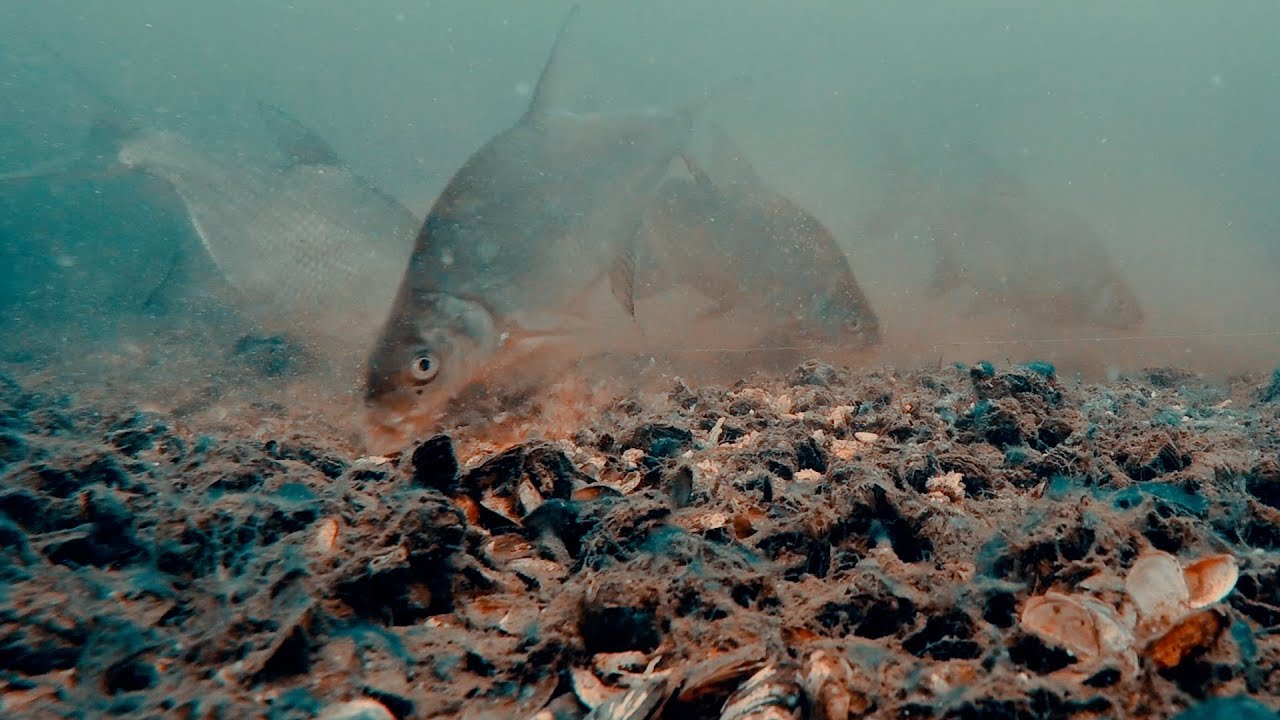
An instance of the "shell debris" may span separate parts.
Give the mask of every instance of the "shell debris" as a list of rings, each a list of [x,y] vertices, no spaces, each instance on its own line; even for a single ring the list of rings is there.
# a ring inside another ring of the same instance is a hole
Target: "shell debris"
[[[960,502],[964,500],[965,492],[963,481],[964,477],[962,473],[953,471],[929,478],[925,484],[926,494],[936,501],[949,502]]]
[[[1220,554],[1207,556],[1183,565],[1176,556],[1150,548],[1140,554],[1123,580],[1124,594],[1119,606],[1102,600],[1086,591],[1072,594],[1052,592],[1027,599],[1019,622],[1026,630],[1064,648],[1088,664],[1119,658],[1130,673],[1137,669],[1136,656],[1139,652],[1160,668],[1171,668],[1198,652],[1208,649],[1221,635],[1227,623],[1222,613],[1214,609],[1201,610],[1224,599],[1232,590],[1238,577],[1238,563],[1232,555]],[[1103,590],[1114,585],[1105,573],[1088,578],[1082,585]]]
[[[827,649],[819,649],[810,653],[806,661],[803,683],[813,720],[848,720],[851,710],[861,714],[869,708],[868,700],[853,690],[854,669],[846,656]]]
[[[727,699],[720,715],[720,720],[797,720],[801,719],[803,692],[796,667],[767,665],[750,678]]]

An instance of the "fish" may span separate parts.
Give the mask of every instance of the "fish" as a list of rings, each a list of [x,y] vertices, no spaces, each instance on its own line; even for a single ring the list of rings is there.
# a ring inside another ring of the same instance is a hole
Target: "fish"
[[[216,155],[181,134],[145,124],[46,45],[46,49],[97,99],[98,111],[79,152],[69,159],[53,159],[25,173],[10,173],[10,178],[55,174],[101,178],[133,173],[160,179],[178,195],[206,258],[195,258],[190,251],[176,255],[164,282],[149,291],[152,297],[163,294],[183,266],[211,259],[218,275],[233,291],[235,307],[269,333],[284,333],[320,353],[334,366],[357,374],[394,298],[398,281],[408,262],[420,218],[402,203],[353,170],[322,136],[276,105],[258,99],[255,105],[283,160],[273,163]]]
[[[596,317],[607,316],[607,305],[616,306],[616,319],[634,322],[634,247],[645,204],[690,136],[695,113],[693,105],[671,112],[581,114],[558,108],[560,51],[565,32],[580,9],[575,4],[561,24],[525,112],[513,124],[484,143],[457,170],[433,204],[421,228],[394,303],[368,361],[365,389],[366,440],[373,446],[397,446],[441,420],[451,400],[478,383],[490,387],[499,374],[544,349],[588,336]],[[593,296],[607,286],[614,300],[594,304]]]
[[[204,250],[236,293],[239,307],[269,331],[284,331],[321,348],[332,358],[347,355],[352,368],[358,368],[363,359],[355,349],[369,345],[394,297],[396,281],[407,263],[419,219],[401,203],[349,168],[322,138],[276,106],[261,101],[257,104],[286,158],[282,165],[254,164],[215,156],[181,135],[170,131],[150,129],[132,134],[121,143],[117,158],[121,166],[166,180],[182,199]]]
[[[1146,322],[1143,305],[1109,252],[1099,231],[1079,214],[1044,197],[986,153],[972,145],[953,145],[958,171],[926,177],[922,171],[903,166],[901,150],[891,150],[899,167],[889,174],[890,186],[878,207],[866,217],[866,234],[884,236],[912,221],[922,222],[933,242],[936,260],[926,292],[930,298],[955,300],[966,315],[979,315],[994,309],[1007,309],[1059,329],[1134,330]]]
[[[719,125],[712,129],[709,167],[705,169],[689,154],[682,156],[691,178],[673,177],[665,180],[647,209],[639,245],[644,251],[638,284],[642,299],[676,287],[694,288],[715,304],[698,319],[716,318],[732,310],[747,310],[772,344],[866,349],[881,343],[880,319],[856,278],[848,258],[827,226],[796,202],[772,189],[762,180],[739,147]]]
[[[104,338],[125,324],[153,314],[152,292],[170,272],[178,246],[193,241],[177,198],[161,183],[150,178],[87,172],[106,167],[113,152],[102,141],[115,133],[111,108],[99,111],[91,124],[66,111],[66,107],[91,107],[95,104],[61,72],[48,72],[50,53],[39,48],[19,55],[0,47],[0,73],[10,80],[3,87],[4,102],[20,110],[13,116],[24,123],[0,124],[14,133],[4,138],[0,155],[12,159],[0,174],[0,309],[5,326],[47,329],[52,322],[65,332],[79,326]],[[53,127],[43,126],[40,121],[47,118]],[[73,139],[82,132],[82,145]]]

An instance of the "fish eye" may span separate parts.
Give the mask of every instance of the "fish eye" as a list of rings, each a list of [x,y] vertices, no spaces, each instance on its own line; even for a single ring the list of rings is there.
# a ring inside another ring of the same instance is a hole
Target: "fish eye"
[[[414,358],[410,366],[410,373],[416,381],[423,382],[427,382],[433,379],[438,373],[438,368],[436,360],[431,354],[423,354]]]

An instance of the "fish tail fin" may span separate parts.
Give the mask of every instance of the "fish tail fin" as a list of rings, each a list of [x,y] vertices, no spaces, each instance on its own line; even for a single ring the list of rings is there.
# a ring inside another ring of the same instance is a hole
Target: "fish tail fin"
[[[291,164],[339,167],[343,165],[342,161],[327,141],[315,131],[281,108],[261,99],[256,99],[256,107],[275,136],[277,145],[286,156]]]
[[[561,46],[568,29],[580,12],[580,4],[575,3],[570,9],[561,23],[552,44],[551,49],[532,93],[530,104],[526,112],[530,116],[547,115],[559,99],[558,95],[563,92],[560,81],[561,71]]]

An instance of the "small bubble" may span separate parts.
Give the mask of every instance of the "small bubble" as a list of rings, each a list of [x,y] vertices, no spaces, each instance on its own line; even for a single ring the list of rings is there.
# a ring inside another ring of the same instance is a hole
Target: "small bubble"
[[[524,97],[529,95],[532,89],[530,83],[526,82],[519,82],[515,87],[515,91],[518,96]]]

